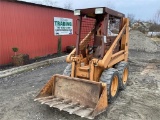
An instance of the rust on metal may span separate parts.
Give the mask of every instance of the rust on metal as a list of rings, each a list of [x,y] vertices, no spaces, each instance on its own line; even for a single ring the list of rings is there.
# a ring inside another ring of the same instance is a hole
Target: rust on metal
[[[86,80],[84,80],[72,78],[66,80],[66,77],[62,77],[63,76],[59,77],[55,77],[55,94],[53,94],[57,97],[63,97],[65,99],[71,99],[73,100],[71,101],[78,102],[83,105],[88,105],[90,107],[94,108],[99,99],[101,88],[101,83],[96,83],[95,85],[95,81],[93,84],[91,81],[89,82]]]
[[[53,85],[54,81],[54,76],[51,77],[51,78],[42,89],[38,95],[37,94],[36,98],[45,97],[52,96]]]
[[[78,110],[75,112],[73,113],[75,114],[82,117],[86,117],[90,116],[93,111],[93,109],[91,108],[85,108],[87,109],[83,108],[85,109],[81,108],[83,109]]]
[[[103,86],[103,90],[101,95],[99,101],[98,101],[93,113],[92,114],[93,119],[96,115],[97,115],[104,111],[105,111],[108,106],[108,102],[107,93],[107,85],[103,83],[102,86]]]
[[[101,105],[104,104],[106,108],[106,100],[107,98],[103,95],[108,92],[105,91],[106,87],[103,86],[102,83],[98,82],[91,81],[83,79],[68,77],[61,75],[54,75],[51,80],[44,86],[39,94],[35,99],[35,101],[39,101],[41,104],[45,104],[51,106],[49,107],[54,107],[59,109],[65,111],[69,112],[70,114],[74,114],[78,115],[82,117],[91,118],[89,119],[94,118],[95,114],[101,112],[102,109],[103,111],[104,106]],[[51,88],[53,93],[50,93],[50,89],[51,90],[48,86],[50,85],[52,84]],[[53,87],[54,85],[54,89]],[[102,95],[101,93],[102,91]]]
[[[34,99],[34,101],[38,101],[48,99],[52,99],[56,96],[49,96],[45,97],[42,97]]]
[[[77,37],[76,48],[77,50],[76,49],[76,55],[80,54],[79,53],[79,51],[77,51],[79,49],[80,38],[81,30],[81,25],[82,21],[81,23],[82,19],[82,16],[79,16],[79,18],[78,23],[79,21],[78,25],[79,27]]]
[[[42,103],[40,104],[49,103],[55,101],[59,101],[63,99],[61,98],[52,98],[54,99],[42,100],[38,101]]]
[[[72,108],[78,105],[79,105],[79,103],[75,103],[69,102],[68,104],[64,103],[60,104],[61,105],[53,106],[59,109],[60,111],[68,108]]]

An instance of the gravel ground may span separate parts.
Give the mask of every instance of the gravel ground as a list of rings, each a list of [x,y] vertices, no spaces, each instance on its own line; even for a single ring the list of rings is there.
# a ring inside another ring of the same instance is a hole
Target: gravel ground
[[[142,51],[137,51],[137,49],[131,49],[129,52],[129,60],[130,72],[128,84],[126,90],[120,92],[117,98],[114,103],[110,104],[107,110],[103,113],[97,116],[94,120],[154,120],[159,120],[160,116],[160,57],[160,52],[154,52],[154,53],[150,51],[150,53]],[[45,105],[42,105],[37,102],[33,101],[34,97],[38,94],[39,91],[50,78],[54,74],[62,74],[63,71],[67,64],[62,62],[41,68],[32,71],[24,72],[24,73],[0,79],[0,120],[76,120],[87,120],[74,115],[70,115],[66,112],[61,111],[61,112],[57,109],[51,108]]]
[[[129,48],[133,50],[142,51],[151,52],[155,52],[160,51],[160,49],[158,49],[158,46],[154,43],[156,42],[150,39],[152,38],[147,37],[142,33],[138,31],[132,30],[130,33],[130,35]]]

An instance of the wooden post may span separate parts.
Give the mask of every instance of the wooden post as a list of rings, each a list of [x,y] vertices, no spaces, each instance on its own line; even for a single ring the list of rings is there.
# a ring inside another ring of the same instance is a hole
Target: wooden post
[[[62,51],[61,50],[62,43],[61,36],[58,36],[58,50],[57,50],[59,55],[60,54],[61,54]]]

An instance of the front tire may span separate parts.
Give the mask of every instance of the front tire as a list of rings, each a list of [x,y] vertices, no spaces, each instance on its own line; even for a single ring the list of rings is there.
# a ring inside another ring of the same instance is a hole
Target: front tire
[[[118,70],[117,70],[113,68],[109,68],[109,69],[103,71],[103,72],[100,78],[100,81],[103,82],[107,84],[107,91],[108,93],[107,94],[108,98],[108,102],[111,103],[115,100],[118,94],[119,86],[119,75]]]
[[[128,80],[129,71],[129,67],[128,62],[123,61],[119,63],[114,67],[118,70],[119,74],[120,82],[120,87],[118,87],[122,90],[124,90],[126,88]]]

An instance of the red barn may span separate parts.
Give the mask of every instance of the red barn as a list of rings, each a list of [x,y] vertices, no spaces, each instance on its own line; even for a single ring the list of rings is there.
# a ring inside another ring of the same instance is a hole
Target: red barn
[[[62,50],[64,51],[67,45],[75,45],[76,41],[76,36],[75,32],[76,30],[75,26],[77,17],[73,15],[73,11],[60,8],[52,7],[30,3],[18,1],[6,1],[8,0],[3,1],[1,0],[0,3],[0,66],[11,62],[11,56],[15,54],[12,50],[13,46],[19,48],[19,53],[29,54],[30,58],[34,58],[38,56],[45,56],[45,55],[57,53],[58,36],[54,34],[54,17],[68,18],[72,19],[73,23],[73,34],[66,35],[62,35]]]

